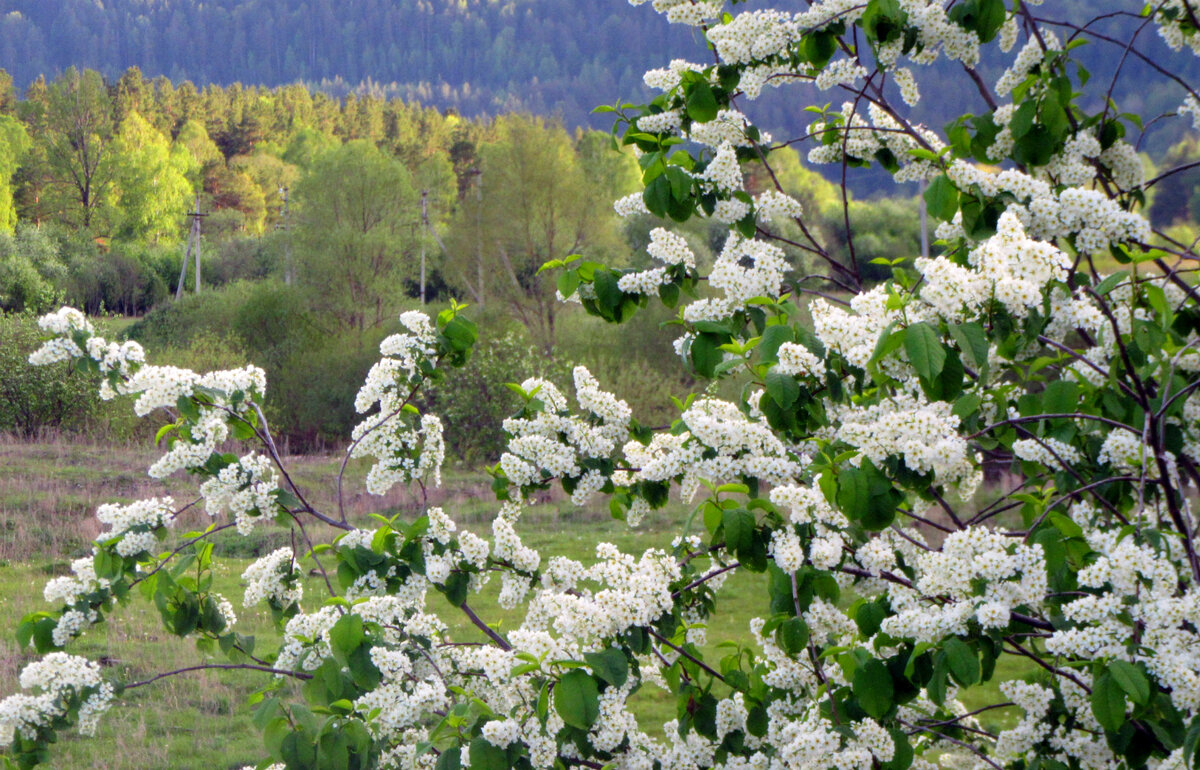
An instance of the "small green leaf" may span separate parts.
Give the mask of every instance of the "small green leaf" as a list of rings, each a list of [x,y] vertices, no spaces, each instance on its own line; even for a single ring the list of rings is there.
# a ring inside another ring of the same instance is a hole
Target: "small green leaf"
[[[696,122],[705,123],[712,121],[717,117],[719,107],[712,87],[706,81],[698,81],[687,88],[686,103],[686,109],[689,117]]]
[[[560,716],[566,724],[585,730],[589,729],[599,715],[599,688],[595,679],[584,671],[577,669],[563,675],[554,689],[554,705]]]
[[[622,687],[627,680],[629,671],[628,659],[619,648],[610,647],[602,651],[586,653],[584,657],[596,676],[605,682],[615,687]]]
[[[945,221],[952,220],[959,207],[959,191],[947,176],[938,176],[924,192],[924,199],[931,215]]]
[[[976,684],[980,680],[981,670],[980,664],[976,653],[968,644],[957,638],[953,638],[946,642],[943,648],[946,658],[950,673],[959,684],[966,687]]]
[[[494,746],[481,735],[477,735],[469,745],[470,766],[472,770],[509,770],[511,766],[505,749]]]
[[[776,642],[784,652],[790,655],[798,655],[807,648],[810,638],[810,630],[803,618],[797,616],[788,619],[780,624],[775,633]]]
[[[361,645],[365,637],[362,617],[356,614],[349,613],[344,615],[334,624],[329,633],[330,647],[334,656],[342,665],[346,665],[348,656]]]
[[[1097,720],[1107,731],[1115,733],[1121,729],[1125,722],[1126,713],[1125,692],[1110,673],[1103,673],[1095,680],[1091,697],[1091,709]]]
[[[765,383],[767,392],[774,401],[784,410],[790,409],[797,400],[800,393],[800,388],[794,376],[781,373],[777,367],[772,367],[765,377]]]
[[[946,353],[936,329],[928,323],[922,322],[908,326],[903,344],[910,362],[919,375],[927,380],[933,380],[941,373],[946,361]]]
[[[694,368],[697,374],[705,378],[712,378],[716,367],[723,359],[725,354],[719,347],[724,343],[720,335],[706,332],[698,335],[692,342],[690,346],[690,357]]]
[[[894,695],[894,688],[891,676],[885,664],[877,659],[871,659],[857,669],[854,674],[852,689],[860,705],[867,714],[880,720],[892,707]]]
[[[726,547],[731,551],[739,553],[750,548],[752,544],[756,521],[753,513],[745,509],[735,508],[724,512],[723,519]]]
[[[763,362],[775,364],[778,360],[778,350],[784,342],[793,342],[795,338],[791,327],[787,325],[773,325],[766,328],[761,337],[761,341],[757,347]]]
[[[1111,662],[1107,668],[1112,678],[1135,703],[1145,705],[1150,699],[1150,683],[1140,668],[1126,661],[1117,660]]]
[[[886,612],[883,606],[876,602],[868,602],[860,606],[855,617],[855,621],[862,635],[868,639],[878,633],[882,623],[886,616]]]
[[[1108,276],[1097,285],[1094,291],[1098,296],[1103,296],[1109,293],[1121,283],[1128,279],[1128,271],[1120,271]]]
[[[976,323],[949,324],[949,331],[961,350],[975,369],[981,369],[987,365],[989,346],[986,334],[982,326]]]

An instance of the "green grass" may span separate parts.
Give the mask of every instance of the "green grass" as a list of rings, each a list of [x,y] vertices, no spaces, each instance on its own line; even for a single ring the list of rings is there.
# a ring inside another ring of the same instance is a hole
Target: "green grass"
[[[44,607],[40,592],[46,580],[69,569],[70,559],[87,552],[89,539],[99,533],[91,514],[98,503],[172,493],[181,501],[195,496],[185,478],[153,483],[142,471],[155,455],[140,449],[52,443],[24,444],[0,442],[0,461],[7,470],[0,478],[0,607],[10,619]],[[252,726],[247,698],[267,680],[254,673],[209,671],[174,677],[128,692],[104,719],[94,739],[69,734],[55,747],[48,767],[58,770],[88,766],[108,770],[222,770],[256,763],[263,757],[260,733]],[[525,541],[548,558],[556,554],[591,563],[597,543],[612,542],[625,552],[639,553],[648,548],[667,548],[687,517],[687,509],[675,503],[634,530],[597,508],[578,509],[560,495],[553,495],[525,513],[517,529]],[[137,681],[167,670],[223,659],[202,656],[191,641],[178,639],[163,631],[154,607],[139,596],[71,646],[68,651],[103,661],[121,681]],[[254,558],[289,542],[288,533],[272,525],[260,527],[249,539],[229,532],[219,534],[215,589],[230,598],[239,614],[239,631],[256,635],[260,650],[271,649],[278,636],[266,612],[242,609],[240,574]],[[723,642],[750,643],[749,621],[768,612],[764,576],[734,571],[719,593],[719,621],[708,627],[704,658],[713,665],[726,653],[717,647]],[[490,522],[499,505],[492,499],[487,478],[472,470],[448,470],[442,488],[431,491],[430,503],[443,505],[465,529],[490,537]],[[361,493],[364,466],[350,466],[345,504],[352,521],[367,522],[367,512],[399,513],[404,521],[418,516],[424,502],[417,493],[400,489],[380,500]],[[322,510],[336,511],[335,480],[340,459],[334,457],[296,458],[294,477]],[[676,717],[673,695],[648,684],[631,701],[646,730]],[[994,679],[960,695],[970,709],[1002,700],[997,683],[1031,673],[1024,660],[1001,659]],[[494,580],[468,602],[480,616],[503,631],[521,623],[520,610],[506,611],[498,607],[499,580]],[[16,648],[12,635],[0,629],[0,696],[17,690],[16,676],[32,655]],[[464,614],[431,591],[430,606],[449,624],[455,639],[483,639]],[[983,713],[978,719],[987,730],[999,730],[1016,722],[1014,709]],[[305,607],[313,609],[325,586],[315,575],[307,585]],[[203,525],[209,518],[193,512],[178,530]],[[329,540],[337,533],[328,527],[310,530],[317,540]]]

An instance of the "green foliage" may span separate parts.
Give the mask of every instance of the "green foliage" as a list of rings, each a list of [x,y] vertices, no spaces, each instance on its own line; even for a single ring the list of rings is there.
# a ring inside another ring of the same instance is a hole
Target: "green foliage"
[[[540,377],[556,382],[563,382],[570,377],[568,367],[554,359],[545,356],[522,334],[515,330],[483,338],[476,346],[470,361],[465,366],[450,373],[444,383],[432,388],[424,405],[444,420],[446,448],[466,463],[495,462],[503,450],[502,422],[519,408],[521,399],[503,384],[518,383],[530,377]]]
[[[194,156],[186,152],[173,152],[166,138],[136,112],[129,112],[119,127],[114,148],[117,155],[115,161],[118,192],[117,208],[120,213],[118,232],[125,237],[142,240],[157,240],[161,235],[172,239],[184,230],[184,214],[194,191],[187,175]]]
[[[71,364],[63,363],[42,367],[30,367],[28,356],[40,346],[43,335],[32,314],[14,314],[0,312],[0,433],[9,432],[31,437],[47,430],[79,428],[98,411],[98,400],[95,393],[100,378],[75,369]]]
[[[23,223],[14,235],[0,233],[0,310],[11,311],[47,312],[62,299],[61,289],[66,273],[66,267],[60,256],[60,246],[47,232]]]
[[[31,147],[31,141],[24,126],[12,116],[0,114],[0,233],[12,233],[16,224],[12,179],[23,157]]]
[[[402,291],[402,278],[410,273],[411,256],[418,241],[419,195],[414,189],[412,175],[404,166],[364,140],[355,140],[318,157],[309,173],[295,186],[296,224],[295,250],[300,284],[310,290],[312,306],[337,319],[344,328],[362,329],[379,326],[394,314]]]

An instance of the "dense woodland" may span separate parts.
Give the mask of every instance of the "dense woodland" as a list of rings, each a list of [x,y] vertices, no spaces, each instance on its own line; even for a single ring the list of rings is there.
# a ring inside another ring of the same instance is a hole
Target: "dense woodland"
[[[426,259],[426,295],[432,301],[465,300],[498,319],[495,346],[477,365],[536,368],[588,358],[608,357],[610,370],[631,388],[658,398],[678,389],[656,374],[671,354],[668,335],[655,333],[661,318],[648,318],[643,350],[606,350],[576,332],[571,312],[555,299],[554,279],[537,271],[544,261],[576,252],[617,264],[639,264],[650,229],[661,223],[649,216],[624,224],[612,211],[612,200],[637,190],[639,173],[633,155],[612,152],[610,136],[520,112],[478,120],[400,100],[351,95],[341,100],[303,86],[196,88],[128,70],[113,82],[94,71],[70,69],[55,80],[38,80],[21,95],[5,80],[0,102],[0,311],[31,314],[69,302],[90,312],[144,317],[129,333],[158,347],[175,347],[182,363],[203,368],[229,356],[266,365],[279,400],[292,410],[278,421],[284,430],[305,442],[344,432],[351,419],[353,371],[365,372],[400,309],[419,303],[422,254]],[[880,203],[855,203],[855,223],[868,253],[891,257],[914,254],[919,246],[916,200],[902,198]],[[775,170],[808,208],[812,226],[845,243],[839,192],[788,149]],[[201,286],[181,270],[190,212],[198,199],[202,213]],[[697,253],[709,259],[722,240],[720,226],[696,219],[686,229]],[[11,409],[2,426],[26,430],[48,421],[33,410],[15,418]],[[464,414],[477,418],[488,396],[461,389]],[[33,342],[26,329],[19,345],[6,338],[11,368],[24,370],[19,349]],[[474,373],[480,388],[508,375]],[[509,409],[503,394],[491,393],[498,415]],[[12,392],[44,393],[24,382]],[[184,299],[173,302],[182,275]],[[627,365],[644,360],[644,372]]]
[[[267,366],[274,403],[289,405],[277,422],[285,433],[306,444],[348,431],[354,385],[374,360],[376,343],[393,327],[397,312],[420,302],[422,255],[429,301],[466,300],[496,319],[497,333],[467,376],[476,386],[456,389],[460,404],[439,403],[441,412],[462,411],[461,430],[447,438],[462,456],[489,450],[471,445],[472,436],[497,434],[472,423],[508,412],[507,393],[487,392],[488,383],[585,359],[652,412],[688,385],[670,379],[671,334],[658,328],[670,315],[647,316],[639,345],[603,350],[556,298],[553,279],[536,271],[545,262],[574,252],[615,265],[641,266],[649,231],[662,223],[650,216],[618,220],[610,203],[640,186],[634,156],[612,151],[609,135],[523,112],[481,118],[369,93],[338,97],[304,86],[196,86],[129,68],[113,80],[96,71],[70,68],[53,79],[38,78],[24,90],[0,70],[0,311],[18,315],[2,319],[0,378],[25,369],[21,351],[35,342],[28,318],[65,302],[94,313],[142,317],[128,333],[174,353],[180,363],[203,369],[230,357]],[[861,271],[870,278],[888,274],[875,260],[910,258],[921,250],[916,191],[892,186],[887,193],[850,200],[849,222]],[[804,204],[806,225],[843,256],[849,251],[839,188],[805,165],[796,151],[785,147],[773,153],[773,167],[785,189]],[[1191,239],[1200,210],[1200,168],[1157,184],[1149,204],[1152,220]],[[52,415],[0,397],[0,430],[30,430],[39,425],[80,423],[70,407],[82,403],[76,395],[50,398]],[[723,227],[693,218],[682,229],[700,259],[710,260],[723,241]],[[201,285],[181,270],[192,207],[201,209]],[[1200,144],[1188,137],[1142,159],[1149,169],[1200,159]],[[51,393],[22,380],[0,382],[0,392]],[[759,165],[748,165],[747,189],[756,192],[768,184]],[[799,276],[812,269],[812,256],[798,250],[788,255]]]
[[[164,75],[177,82],[232,84],[236,82],[275,86],[301,81],[339,98],[352,91],[419,102],[473,116],[518,111],[560,116],[567,126],[607,127],[590,112],[598,104],[642,97],[641,74],[675,57],[696,58],[699,46],[689,33],[651,13],[631,13],[626,0],[195,0],[0,0],[0,63],[23,89],[44,74],[52,77],[72,66],[94,69],[115,80],[128,66],[137,66],[149,77]],[[943,62],[922,75],[928,97],[913,108],[913,118],[939,127],[966,108],[980,111],[985,107],[956,64]],[[1146,90],[1135,85],[1155,76],[1143,61],[1129,61],[1113,95],[1123,108],[1149,116],[1172,111],[1183,96],[1169,86]],[[795,135],[808,119],[793,95],[771,94],[754,110],[763,127]],[[1137,10],[1122,0],[1063,0],[1055,3],[1055,16],[1082,21],[1107,12]],[[1106,80],[1121,58],[1119,49],[1095,41],[1075,53],[1094,78]],[[1169,130],[1149,136],[1150,149],[1160,152],[1180,138]],[[1138,43],[1149,55],[1162,58],[1165,48],[1150,31]],[[979,71],[989,81],[1005,65],[996,57],[984,60]],[[1185,80],[1200,76],[1197,62],[1173,60]],[[1117,32],[1122,20],[1118,16],[1091,26],[1101,34]],[[845,94],[812,92],[812,100],[839,103]]]
[[[393,95],[477,114],[522,109],[546,115],[560,110],[571,124],[584,120],[597,101],[636,95],[643,71],[657,64],[662,52],[681,54],[691,46],[687,35],[656,17],[629,13],[626,0],[403,0],[219,0],[215,2],[147,0],[32,2],[5,0],[0,3],[0,59],[21,85],[73,65],[95,68],[111,76],[134,64],[151,74],[202,83],[248,82],[275,85],[302,80],[344,93],[348,84],[381,83]]]

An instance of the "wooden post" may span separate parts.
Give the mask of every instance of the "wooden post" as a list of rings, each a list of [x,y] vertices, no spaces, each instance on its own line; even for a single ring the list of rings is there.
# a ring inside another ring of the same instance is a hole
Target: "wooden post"
[[[201,218],[208,215],[200,212],[200,197],[198,192],[195,199],[195,207],[193,212],[189,215],[191,222],[179,279],[175,295],[176,300],[181,299],[184,289],[189,261],[194,259],[195,265],[195,291],[199,293],[201,282],[200,247],[201,233]]]
[[[421,243],[420,286],[420,301],[422,306],[426,304],[426,233],[422,233]],[[421,202],[422,222],[424,230],[428,233],[429,225],[427,206],[428,190],[422,190],[421,197]]]
[[[201,287],[201,258],[200,249],[201,227],[200,198],[198,193],[195,200],[195,210],[193,215],[192,234],[194,239],[195,284],[194,289],[195,293],[199,294]]]

